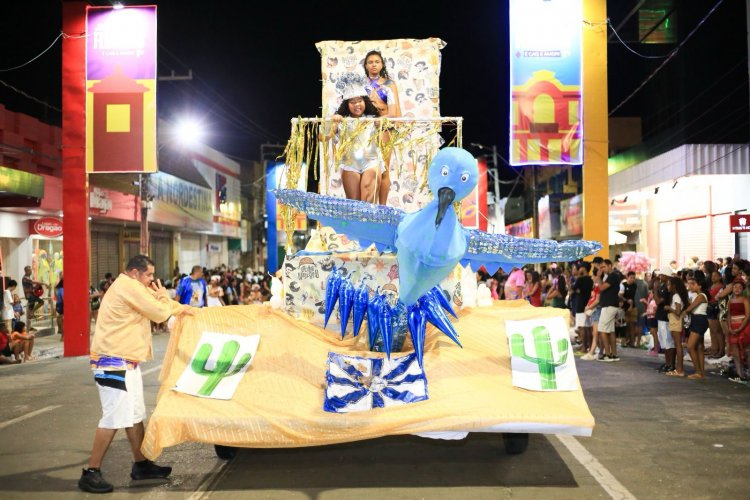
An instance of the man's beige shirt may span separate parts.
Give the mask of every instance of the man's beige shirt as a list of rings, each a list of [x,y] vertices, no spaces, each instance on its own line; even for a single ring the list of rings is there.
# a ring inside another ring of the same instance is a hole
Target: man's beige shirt
[[[166,321],[171,315],[180,313],[186,307],[170,299],[165,288],[157,292],[148,288],[136,279],[121,273],[104,296],[99,311],[91,351],[97,355],[114,356],[138,362],[146,361],[152,359],[152,338],[150,322],[161,323]]]

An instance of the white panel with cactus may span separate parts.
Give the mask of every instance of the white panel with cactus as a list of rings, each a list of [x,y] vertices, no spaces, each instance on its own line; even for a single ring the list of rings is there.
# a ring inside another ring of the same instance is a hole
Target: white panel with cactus
[[[542,391],[572,391],[578,389],[578,380],[573,353],[569,338],[567,325],[563,317],[545,318],[521,321],[505,321],[505,329],[509,344],[511,356],[512,380],[513,386],[529,390]]]
[[[189,363],[176,383],[174,390],[195,396],[226,400],[231,399],[240,381],[252,362],[258,346],[260,335],[241,336],[210,332],[203,332]]]

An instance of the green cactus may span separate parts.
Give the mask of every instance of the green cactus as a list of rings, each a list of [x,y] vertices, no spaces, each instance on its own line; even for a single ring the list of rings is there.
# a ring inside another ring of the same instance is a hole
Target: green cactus
[[[525,351],[524,339],[523,335],[515,334],[511,335],[511,352],[513,356],[522,358],[532,363],[537,364],[541,380],[541,388],[547,390],[557,390],[555,368],[565,364],[568,354],[568,339],[560,339],[557,344],[558,350],[561,354],[560,360],[554,362],[554,357],[551,344],[550,335],[546,327],[541,326],[533,328],[532,333],[534,340],[537,357],[528,356]]]
[[[241,345],[236,341],[232,340],[224,344],[224,345],[218,360],[213,370],[206,370],[206,362],[212,353],[212,344],[203,344],[199,349],[191,365],[192,370],[197,374],[207,376],[207,380],[197,393],[203,396],[209,396],[223,379],[236,374],[244,368],[251,361],[251,354],[248,353],[241,357],[239,361],[230,372],[230,368]]]

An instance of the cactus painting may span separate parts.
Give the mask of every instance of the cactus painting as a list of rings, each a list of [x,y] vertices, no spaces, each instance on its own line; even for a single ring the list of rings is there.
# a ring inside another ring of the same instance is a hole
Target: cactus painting
[[[539,388],[544,391],[567,390],[575,390],[574,378],[572,384],[567,376],[561,385],[559,378],[561,368],[571,369],[575,378],[574,364],[568,362],[568,355],[570,345],[564,323],[558,326],[557,321],[549,320],[513,321],[506,322],[506,330],[509,340],[511,356],[536,365],[538,378],[536,383],[522,383],[516,384],[516,379],[521,377],[516,377],[517,364],[512,363],[514,384],[528,389]],[[530,349],[533,343],[533,351]],[[526,333],[515,333],[519,331]]]
[[[198,396],[220,399],[230,399],[240,381],[240,377],[236,377],[229,383],[225,383],[220,387],[221,382],[245,371],[251,363],[258,345],[259,336],[255,335],[246,337],[242,336],[205,332],[201,338],[190,362],[179,379],[175,389],[179,391]]]
[[[220,382],[225,378],[236,374],[243,369],[246,365],[250,363],[252,356],[246,353],[240,360],[235,363],[235,358],[240,346],[238,342],[232,340],[224,344],[218,360],[215,364],[214,369],[210,370],[206,368],[207,363],[213,349],[211,344],[205,344],[201,345],[193,359],[191,365],[191,369],[196,373],[207,377],[206,381],[197,393],[202,396],[210,396],[213,391]]]

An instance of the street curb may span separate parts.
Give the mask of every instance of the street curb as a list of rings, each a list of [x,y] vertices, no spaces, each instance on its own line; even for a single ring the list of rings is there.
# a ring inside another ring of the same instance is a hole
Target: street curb
[[[64,354],[64,349],[62,345],[58,346],[43,348],[36,350],[32,357],[36,360],[42,360],[60,357]]]

